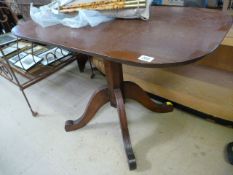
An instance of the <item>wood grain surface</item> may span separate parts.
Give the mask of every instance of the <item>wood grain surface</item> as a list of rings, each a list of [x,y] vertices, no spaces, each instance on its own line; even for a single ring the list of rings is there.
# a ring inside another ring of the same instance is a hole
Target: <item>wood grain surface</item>
[[[20,37],[34,41],[56,45],[62,47],[69,48],[75,51],[93,56],[98,56],[104,59],[123,63],[146,67],[161,67],[191,63],[215,50],[220,44],[230,28],[232,24],[232,18],[220,11],[206,9],[173,7],[151,7],[151,15],[149,21],[135,20],[115,20],[98,26],[93,28],[89,27],[78,29],[73,29],[59,25],[46,28],[43,28],[31,21],[26,22],[19,25],[12,30],[14,34]],[[149,63],[138,59],[142,55],[147,55],[155,59]]]

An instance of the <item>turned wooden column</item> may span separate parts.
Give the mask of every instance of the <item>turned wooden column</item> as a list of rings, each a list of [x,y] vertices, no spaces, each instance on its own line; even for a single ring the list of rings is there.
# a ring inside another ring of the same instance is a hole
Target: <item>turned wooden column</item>
[[[123,83],[123,79],[122,64],[120,63],[116,63],[108,61],[104,61],[105,70],[106,74],[107,84],[108,84],[109,98],[111,106],[116,107],[116,101],[114,91],[114,89],[120,89],[122,90]]]

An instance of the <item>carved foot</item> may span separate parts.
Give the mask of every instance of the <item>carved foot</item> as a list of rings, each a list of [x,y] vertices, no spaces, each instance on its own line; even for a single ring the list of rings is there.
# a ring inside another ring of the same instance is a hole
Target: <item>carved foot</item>
[[[126,115],[124,103],[122,94],[120,89],[115,89],[114,92],[117,105],[117,108],[120,121],[121,128],[123,139],[125,150],[127,157],[129,168],[131,170],[132,170],[136,169],[137,165],[136,166],[136,161],[131,144],[130,137],[128,129],[128,125]]]
[[[126,81],[127,82],[124,82],[123,90],[125,97],[126,98],[130,98],[140,103],[144,106],[152,111],[162,113],[170,112],[173,111],[173,105],[168,103],[169,104],[158,104],[151,100],[150,98],[144,90],[136,84],[135,83]]]
[[[94,116],[99,109],[101,107],[109,101],[109,98],[108,91],[107,87],[103,87],[99,89],[98,89],[92,96],[87,106],[85,111],[81,117],[75,121],[71,120],[66,121],[65,128],[66,131],[71,131],[84,127]]]

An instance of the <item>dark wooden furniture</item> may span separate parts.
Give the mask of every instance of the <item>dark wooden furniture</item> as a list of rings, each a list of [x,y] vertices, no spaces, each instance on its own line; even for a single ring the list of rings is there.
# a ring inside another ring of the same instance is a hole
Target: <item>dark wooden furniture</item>
[[[199,61],[193,64],[186,65],[181,67],[161,68],[159,69],[138,67],[126,65],[123,65],[123,69],[124,79],[127,81],[132,81],[138,84],[146,91],[157,96],[164,98],[207,115],[217,122],[228,125],[233,122],[233,75],[233,26],[226,36],[219,47],[210,54],[209,54]],[[103,59],[96,57],[92,59],[93,64],[104,74],[105,73]]]
[[[118,111],[127,159],[131,170],[136,168],[136,161],[131,145],[124,103],[124,98],[131,98],[139,102],[149,109],[156,112],[169,112],[173,110],[173,105],[165,104],[160,105],[153,102],[139,86],[132,82],[127,82],[123,81],[122,64],[127,64],[136,66],[157,68],[162,67],[175,66],[187,64],[197,61],[217,48],[223,39],[232,24],[232,18],[219,11],[202,9],[169,7],[152,7],[150,20],[146,21],[136,20],[117,20],[92,28],[88,27],[79,29],[72,29],[59,25],[47,28],[43,28],[31,21],[26,22],[14,28],[13,33],[22,38],[43,43],[47,43],[58,46],[71,49],[78,52],[92,56],[97,56],[103,58],[106,72],[107,86],[101,88],[96,91],[91,98],[83,115],[75,121],[71,120],[67,121],[65,127],[65,131],[72,131],[83,127],[92,119],[99,108],[105,103],[110,102],[111,106],[116,107]],[[155,59],[150,62],[142,61],[138,59],[141,55],[147,55]]]
[[[227,153],[229,162],[233,165],[233,142],[232,142],[228,144],[227,147]]]
[[[17,20],[18,20],[15,14],[13,13],[12,12],[6,3],[2,2],[0,2],[0,34],[6,33],[11,31],[12,28],[17,24]]]

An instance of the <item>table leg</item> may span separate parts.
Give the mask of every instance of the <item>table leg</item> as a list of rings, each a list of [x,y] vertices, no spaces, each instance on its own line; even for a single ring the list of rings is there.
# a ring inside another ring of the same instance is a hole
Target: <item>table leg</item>
[[[95,91],[95,92],[92,96],[89,102],[83,115],[78,119],[74,121],[70,120],[66,121],[65,128],[66,131],[71,131],[76,130],[83,127],[93,118],[95,114],[98,110],[101,107],[109,101],[108,92],[108,90],[106,86],[102,87]]]
[[[85,67],[86,63],[88,60],[89,59],[87,55],[82,54],[78,54],[77,57],[77,61],[79,69],[80,72],[84,72]]]
[[[149,96],[136,84],[132,82],[124,82],[123,79],[122,64],[108,61],[105,61],[105,67],[107,83],[107,86],[99,89],[95,92],[91,98],[83,115],[78,119],[74,121],[70,120],[66,122],[65,127],[65,131],[72,131],[84,127],[94,116],[98,109],[108,102],[110,102],[111,106],[116,107],[118,111],[123,139],[124,144],[128,162],[130,170],[136,169],[136,160],[133,151],[130,139],[130,135],[129,135],[127,119],[125,110],[124,99],[129,98],[136,100],[147,108],[155,112],[159,112],[161,113],[165,112],[169,112],[173,110],[173,106],[168,105],[164,104],[157,104],[149,98]]]
[[[151,100],[149,96],[141,87],[134,83],[133,82],[125,81],[124,84],[123,88],[123,92],[125,96],[125,98],[129,98],[134,100],[140,103],[145,107],[152,111],[162,113],[171,112],[173,110],[173,106],[172,105],[162,104],[158,104]]]
[[[132,147],[129,133],[128,128],[127,118],[126,116],[125,107],[121,90],[119,89],[115,89],[114,92],[116,100],[118,113],[121,127],[121,131],[122,133],[125,150],[129,167],[130,170],[136,169],[137,166],[135,156],[133,152],[133,151]]]

